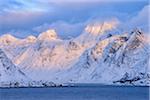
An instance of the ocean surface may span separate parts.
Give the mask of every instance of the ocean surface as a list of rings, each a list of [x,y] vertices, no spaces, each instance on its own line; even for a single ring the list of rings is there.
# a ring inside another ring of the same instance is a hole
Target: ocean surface
[[[149,87],[140,87],[122,86],[103,86],[99,85],[101,86],[84,86],[66,87],[57,87],[39,88],[0,88],[0,100],[149,100]]]

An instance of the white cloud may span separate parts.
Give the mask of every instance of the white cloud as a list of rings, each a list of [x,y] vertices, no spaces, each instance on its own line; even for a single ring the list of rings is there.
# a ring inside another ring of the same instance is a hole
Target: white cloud
[[[57,21],[57,22],[49,24],[47,23],[44,24],[36,27],[32,29],[34,30],[33,31],[39,32],[40,33],[49,29],[55,29],[58,35],[63,38],[74,37],[79,35],[82,31],[84,27],[84,23],[75,23],[73,24],[62,21]]]
[[[148,24],[149,19],[148,21],[149,17],[148,13],[149,15],[150,5],[147,6],[145,6],[138,14],[138,15],[131,19],[131,23],[134,25],[140,26],[141,25],[148,25]]]
[[[123,26],[125,30],[131,30],[135,28],[140,28],[141,29],[146,33],[148,33],[150,28],[149,23],[150,19],[149,21],[150,14],[149,16],[150,9],[150,5],[145,6],[142,10],[141,10],[136,14],[138,15],[136,15],[126,22],[124,22],[126,23],[122,22],[122,26]]]
[[[48,3],[53,3],[51,2],[56,3],[69,2],[135,2],[139,1],[143,2],[144,1],[148,1],[146,0],[44,0],[46,1],[42,0],[36,0],[38,1]]]
[[[59,21],[52,23],[51,24],[47,23],[44,24],[33,28],[33,31],[40,33],[50,29],[54,29],[61,38],[75,37],[81,34],[86,28],[86,27],[91,26],[89,27],[93,26],[92,27],[96,26],[94,27],[98,26],[99,29],[99,25],[103,25],[103,29],[102,31],[108,30],[114,28],[118,27],[116,26],[121,22],[116,18],[112,18],[106,19],[108,18],[104,19],[105,18],[101,19],[99,18],[95,19],[91,19],[93,18],[87,20],[87,21],[79,23],[68,23],[63,21]]]
[[[4,10],[5,12],[0,13],[0,24],[2,29],[1,30],[3,33],[12,30],[27,30],[33,32],[32,29],[34,27],[34,32],[42,32],[50,28],[52,28],[56,30],[58,34],[58,35],[66,37],[70,36],[76,36],[80,34],[84,28],[84,26],[90,23],[100,23],[104,21],[106,21],[110,19],[114,16],[120,20],[126,20],[128,19],[128,15],[132,16],[133,14],[139,10],[140,9],[136,9],[136,4],[135,3],[132,7],[130,4],[126,6],[122,2],[136,1],[137,3],[137,0],[32,0],[33,1],[29,0],[24,1],[20,0],[15,0],[12,2],[9,1],[13,1],[11,0],[4,0],[9,2],[5,4],[3,0],[2,4],[2,8],[8,8]],[[146,22],[148,17],[145,11],[148,8],[146,6],[139,14],[130,20],[126,23],[126,27],[132,26],[138,26],[146,28],[149,25],[145,24]],[[119,6],[118,8],[114,2],[114,6],[110,3],[106,3],[106,5],[101,4],[101,2],[105,2],[108,1],[112,1],[112,2],[116,1],[121,2],[116,4]],[[100,3],[85,3],[88,2],[94,2],[96,1],[100,1]],[[80,2],[78,3],[71,3],[69,4],[65,2],[67,2]],[[148,0],[138,0],[143,2]],[[8,3],[9,7],[5,6],[7,5]],[[65,3],[61,3],[60,1],[64,2]],[[57,2],[59,2],[59,3],[57,6]],[[79,3],[81,2],[86,2],[84,3]],[[128,9],[126,10],[124,12],[124,9]],[[141,8],[142,7],[137,7],[137,8]],[[130,9],[130,8],[134,8],[135,9]],[[123,24],[125,23],[124,21]]]

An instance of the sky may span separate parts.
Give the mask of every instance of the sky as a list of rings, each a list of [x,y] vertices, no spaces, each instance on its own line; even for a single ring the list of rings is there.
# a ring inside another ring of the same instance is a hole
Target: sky
[[[150,9],[150,6],[148,0],[0,0],[0,35],[2,35],[8,33],[20,38],[24,38],[28,36],[29,35],[33,35],[38,36],[40,33],[49,29],[55,29],[58,35],[63,38],[68,37],[75,37],[82,33],[82,32],[87,25],[91,23],[100,22],[109,20],[114,19],[118,21],[124,30],[130,29],[138,27],[143,29],[144,31],[148,32],[149,26],[149,15],[148,13]]]

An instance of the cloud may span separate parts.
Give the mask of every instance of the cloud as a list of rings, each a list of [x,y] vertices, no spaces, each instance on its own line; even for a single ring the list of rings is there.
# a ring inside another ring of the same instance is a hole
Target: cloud
[[[140,1],[138,2],[148,1],[146,0],[44,0],[46,1],[42,0],[36,0],[38,1],[48,3],[53,3],[51,2],[55,3],[59,3],[70,2],[137,2]]]
[[[138,14],[138,15],[131,19],[131,25],[132,25],[143,28],[145,31],[149,31],[148,30],[150,27],[148,27],[149,25],[149,16],[150,18],[149,14],[150,10],[150,5],[148,5],[144,7]]]
[[[33,31],[40,33],[49,29],[55,29],[58,35],[63,38],[74,37],[78,36],[83,30],[85,26],[85,23],[69,23],[62,21],[58,21],[50,24],[46,23],[42,25],[38,26],[34,28],[33,27]]]
[[[145,5],[147,6],[143,7],[143,9],[138,12],[138,13],[125,23],[123,22],[122,21],[123,28],[124,26],[126,30],[130,30],[129,29],[131,30],[135,28],[139,28],[143,30],[144,32],[148,33],[150,28],[149,23],[150,20],[149,19],[150,15],[149,17],[150,7],[150,5]]]
[[[30,32],[31,31],[23,30],[11,30],[8,32],[4,34],[10,34],[18,38],[23,38],[27,37],[31,35],[36,35]]]
[[[52,29],[56,30],[57,33],[60,37],[65,38],[72,37],[76,37],[81,34],[85,29],[86,31],[87,26],[88,28],[91,27],[96,27],[94,28],[98,27],[99,28],[100,26],[104,26],[102,27],[103,29],[102,31],[110,30],[111,29],[116,28],[119,23],[120,23],[118,19],[116,18],[110,18],[108,19],[104,18],[102,19],[98,18],[96,19],[89,19],[81,23],[70,23],[62,21],[58,21],[50,24],[51,23],[46,23],[44,24],[33,28],[33,31],[36,32],[40,33],[50,29]]]
[[[129,0],[122,2],[122,0],[115,0],[116,2],[113,0],[79,0],[31,0],[0,0],[2,1],[0,5],[1,10],[0,13],[0,33],[10,32],[12,30],[23,30],[33,32],[39,32],[40,28],[38,27],[42,26],[41,30],[46,30],[46,28],[44,29],[44,27],[50,28],[53,28],[57,30],[60,36],[64,36],[65,37],[70,35],[73,36],[77,36],[88,23],[88,21],[91,22],[95,20],[95,21],[106,20],[111,18],[114,17],[125,22],[124,20],[128,20],[131,19],[127,16],[132,16],[147,3],[147,0],[141,1],[142,0],[138,0],[142,2],[131,2]],[[25,37],[27,35],[21,34]],[[106,1],[112,1],[110,2],[104,2]],[[136,0],[131,0],[134,1]]]
[[[4,32],[8,31],[7,32],[14,29],[18,30],[19,29],[27,29],[27,30],[29,29],[36,24],[37,24],[37,21],[39,18],[39,16],[41,16],[44,14],[40,12],[21,12],[19,13],[13,12],[9,13],[5,13],[7,14],[0,15],[0,20],[1,18],[0,22],[1,32],[5,31]],[[38,22],[39,24],[40,22],[40,21]]]
[[[0,5],[1,11],[0,10],[1,14],[3,12],[9,12],[7,13],[11,12],[26,11],[42,11],[46,10],[44,5],[41,4],[33,0],[32,1],[30,0],[3,0],[3,2],[2,0]]]

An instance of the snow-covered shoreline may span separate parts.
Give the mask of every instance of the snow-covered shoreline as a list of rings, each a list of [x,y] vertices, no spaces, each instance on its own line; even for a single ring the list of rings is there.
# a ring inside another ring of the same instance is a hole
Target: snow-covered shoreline
[[[107,84],[93,83],[70,83],[56,84],[52,83],[50,84],[44,84],[32,85],[28,86],[30,85],[19,85],[15,86],[15,85],[10,86],[6,85],[8,86],[4,85],[0,86],[0,88],[47,88],[54,87],[58,88],[61,87],[59,88],[64,87],[101,87],[105,86],[116,87],[150,87],[150,85],[142,85],[128,84]]]

